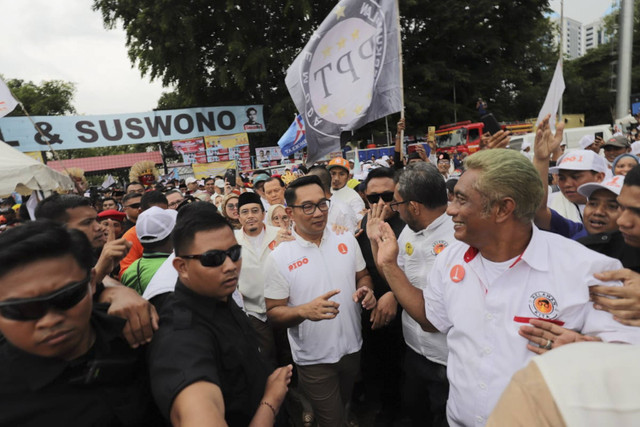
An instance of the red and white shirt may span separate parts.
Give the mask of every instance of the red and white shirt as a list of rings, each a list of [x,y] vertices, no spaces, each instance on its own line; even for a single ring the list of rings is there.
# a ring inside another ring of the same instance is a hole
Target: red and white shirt
[[[524,366],[534,354],[526,348],[527,340],[518,335],[519,328],[531,318],[545,319],[585,334],[598,336],[605,341],[640,343],[640,328],[629,327],[616,322],[608,312],[595,310],[589,299],[589,286],[601,283],[593,277],[594,273],[622,268],[621,262],[590,250],[574,241],[537,229],[534,225],[531,239],[525,251],[492,280],[486,279],[490,274],[477,250],[461,242],[454,243],[438,257],[429,277],[429,283],[424,292],[426,314],[430,322],[446,335],[449,349],[448,374],[450,385],[447,413],[450,425],[483,425],[513,374]],[[610,283],[619,286],[619,282]]]

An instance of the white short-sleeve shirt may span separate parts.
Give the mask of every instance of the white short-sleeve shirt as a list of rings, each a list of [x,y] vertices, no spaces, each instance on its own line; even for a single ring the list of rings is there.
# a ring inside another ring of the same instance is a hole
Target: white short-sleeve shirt
[[[600,283],[593,277],[594,273],[622,268],[621,262],[590,250],[576,242],[554,234],[539,230],[534,226],[531,240],[525,250],[506,271],[490,283],[486,282],[483,265],[477,250],[461,242],[456,242],[437,258],[424,293],[426,315],[431,323],[442,332],[447,333],[447,343],[449,348],[448,375],[450,386],[447,413],[450,425],[483,425],[513,374],[524,366],[534,354],[526,348],[527,340],[518,335],[518,329],[532,318],[546,319],[566,328],[597,336],[606,341],[640,343],[640,328],[629,327],[616,322],[608,312],[595,310],[589,299],[589,286]],[[610,283],[619,286],[619,282]]]
[[[362,219],[363,215],[361,212],[365,209],[365,205],[360,195],[355,191],[346,185],[339,190],[332,190],[332,195],[331,200],[338,200],[347,205],[352,209],[356,218],[358,222]]]
[[[288,306],[300,306],[334,289],[341,289],[340,293],[330,299],[339,303],[339,314],[333,319],[315,321],[305,320],[296,326],[288,328],[288,335],[294,362],[299,365],[308,365],[324,363],[337,363],[343,356],[359,351],[362,345],[360,311],[360,305],[352,301],[352,296],[356,289],[356,273],[365,269],[366,265],[357,241],[351,233],[337,234],[326,227],[320,246],[305,240],[293,231],[294,241],[283,242],[268,256],[265,268],[265,298],[274,299],[288,299]]]
[[[449,245],[456,241],[454,237],[453,220],[445,213],[436,219],[426,228],[416,233],[406,226],[403,230],[398,239],[399,248],[398,265],[402,268],[412,285],[421,289],[425,289],[427,285],[427,277],[432,268],[438,255]],[[421,327],[407,312],[403,310],[402,317],[403,335],[407,346],[417,353],[434,362],[446,365],[448,353],[445,334],[425,332]]]

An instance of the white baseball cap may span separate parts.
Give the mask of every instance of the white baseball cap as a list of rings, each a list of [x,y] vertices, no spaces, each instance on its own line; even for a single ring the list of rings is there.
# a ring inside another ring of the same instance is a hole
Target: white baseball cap
[[[640,141],[637,141],[631,144],[631,154],[637,155],[640,154]]]
[[[189,177],[185,179],[185,184],[188,184],[186,185],[193,183],[197,181],[194,177]]]
[[[164,239],[170,235],[176,223],[177,210],[169,209],[163,209],[157,206],[153,206],[141,213],[138,218],[136,224],[136,234],[141,243],[152,243],[160,241]]]
[[[617,175],[610,178],[606,179],[602,182],[598,183],[594,182],[584,184],[579,187],[577,191],[582,195],[589,198],[594,191],[602,189],[605,189],[610,191],[619,196],[624,182],[625,176],[621,175]]]
[[[225,181],[221,179],[217,179],[216,181],[215,179],[214,185],[219,188],[224,188],[225,186]]]
[[[585,149],[596,141],[594,135],[588,134],[582,137],[579,142],[580,147],[584,150]]]
[[[597,172],[601,172],[605,173],[608,169],[608,167],[605,159],[590,150],[575,150],[565,154],[559,158],[556,166],[549,169],[549,173],[556,174],[561,170],[572,170],[585,171],[589,170]]]

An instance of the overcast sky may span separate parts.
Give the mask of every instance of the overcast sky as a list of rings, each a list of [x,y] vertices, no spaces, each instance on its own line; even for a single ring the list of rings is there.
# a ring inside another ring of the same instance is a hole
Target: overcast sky
[[[142,78],[137,68],[133,68],[128,58],[125,46],[125,35],[123,29],[108,30],[103,27],[100,14],[91,10],[92,0],[0,0],[0,27],[2,31],[2,42],[0,46],[0,71],[7,79],[16,78],[38,82],[54,79],[75,82],[77,89],[74,104],[79,114],[102,114],[144,112],[154,108],[163,89],[159,82],[152,82],[147,78]],[[611,5],[611,0],[565,0],[565,15],[584,23],[592,22],[605,13]],[[561,0],[551,0],[551,7],[559,13]]]
[[[590,23],[605,15],[615,1],[609,0],[564,0],[564,14],[565,16],[576,20],[584,24]],[[550,5],[553,10],[560,14],[561,4],[561,0],[551,0]]]

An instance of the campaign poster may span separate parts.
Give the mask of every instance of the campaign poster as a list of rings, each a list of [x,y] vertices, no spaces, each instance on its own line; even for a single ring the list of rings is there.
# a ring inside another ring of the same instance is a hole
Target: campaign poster
[[[267,147],[256,148],[256,163],[258,167],[266,167],[279,165],[282,158],[282,155],[279,146],[273,146]]]
[[[207,163],[207,157],[205,151],[203,138],[192,138],[188,139],[172,141],[172,145],[175,151],[181,155],[183,159],[183,163],[187,163],[191,164],[196,163]]]
[[[235,161],[220,161],[216,162],[205,163],[195,164],[191,165],[196,179],[203,179],[208,177],[213,176],[219,175],[224,176],[225,171],[228,169],[235,169],[236,167]]]

